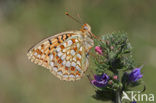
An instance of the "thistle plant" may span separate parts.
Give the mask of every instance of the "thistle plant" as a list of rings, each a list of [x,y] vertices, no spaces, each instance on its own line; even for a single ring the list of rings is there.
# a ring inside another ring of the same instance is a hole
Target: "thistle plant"
[[[98,100],[103,100],[103,101],[107,100],[111,100],[116,103],[122,103],[121,99],[123,90],[124,91],[128,91],[132,89],[137,86],[141,85],[145,86],[141,83],[143,83],[141,71],[142,66],[140,67],[135,64],[132,54],[132,48],[130,43],[125,33],[111,33],[113,34],[108,34],[104,35],[99,39],[96,40],[95,43],[97,46],[96,45],[95,49],[96,54],[95,59],[96,57],[95,62],[96,65],[95,70],[93,74],[93,76],[91,80],[91,84],[96,88],[95,93],[95,95],[93,95],[94,98]],[[129,102],[134,102],[132,101],[131,101]]]

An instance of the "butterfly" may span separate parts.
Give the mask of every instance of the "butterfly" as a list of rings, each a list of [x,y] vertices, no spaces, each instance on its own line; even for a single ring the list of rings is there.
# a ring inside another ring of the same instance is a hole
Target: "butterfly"
[[[80,30],[72,31],[68,31],[59,33],[53,36],[51,36],[41,41],[31,48],[29,49],[27,54],[28,58],[32,62],[36,64],[40,65],[50,70],[50,72],[60,79],[61,80],[69,81],[73,81],[81,79],[83,76],[88,67],[89,63],[88,58],[89,60],[89,54],[90,50],[94,45],[93,35],[91,31],[91,26],[90,28],[89,24],[83,24]]]

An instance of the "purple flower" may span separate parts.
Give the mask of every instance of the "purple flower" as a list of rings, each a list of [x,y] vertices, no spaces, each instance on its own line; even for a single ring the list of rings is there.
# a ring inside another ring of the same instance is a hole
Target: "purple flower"
[[[138,103],[136,101],[132,101],[134,102],[130,102],[133,103]]]
[[[98,54],[102,55],[102,48],[100,46],[97,46],[96,45],[95,50]]]
[[[142,69],[140,68],[137,68],[133,69],[131,73],[129,75],[129,80],[133,81],[131,82],[136,82],[138,80],[143,77],[143,76],[140,71]]]
[[[109,76],[107,74],[104,74],[100,75],[94,75],[94,80],[91,81],[91,83],[97,87],[102,87],[106,86],[107,83],[109,79]]]

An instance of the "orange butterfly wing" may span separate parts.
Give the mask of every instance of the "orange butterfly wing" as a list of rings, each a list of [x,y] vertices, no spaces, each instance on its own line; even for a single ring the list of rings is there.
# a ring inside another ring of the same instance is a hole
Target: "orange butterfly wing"
[[[43,40],[29,50],[27,54],[29,59],[36,64],[40,65],[48,69],[57,77],[62,80],[71,81],[77,80],[81,78],[83,74],[86,70],[88,65],[88,58],[86,58],[85,48],[83,46],[83,42],[81,39],[80,31],[71,31],[67,32],[63,32],[54,36],[52,36]]]

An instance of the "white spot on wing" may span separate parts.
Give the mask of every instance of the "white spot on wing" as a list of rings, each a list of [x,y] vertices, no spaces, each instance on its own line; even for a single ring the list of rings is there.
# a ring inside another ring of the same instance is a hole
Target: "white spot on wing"
[[[71,56],[69,54],[66,58],[66,60],[69,60]]]
[[[80,47],[80,51],[82,51],[82,47]]]
[[[65,53],[61,58],[63,61],[65,59],[66,55]]]
[[[80,60],[81,59],[81,55],[79,54],[77,54],[77,56]]]
[[[73,60],[76,61],[76,58],[74,56]]]
[[[77,45],[78,49],[80,45],[78,42]]]
[[[77,63],[80,67],[80,61],[77,61]]]
[[[67,78],[69,76],[65,74],[65,75],[62,76],[65,78]]]
[[[64,47],[68,46],[66,44],[66,43],[63,43]]]
[[[72,64],[68,61],[67,60],[66,66],[69,67],[70,67],[70,64]]]
[[[40,56],[42,55],[38,55],[38,58],[42,57]]]
[[[34,55],[37,56],[37,52],[35,52]]]
[[[68,46],[71,46],[72,45],[72,41],[70,39],[68,42]]]
[[[59,68],[55,67],[53,69],[56,73],[58,69]]]
[[[68,76],[71,78],[75,78],[75,76],[71,74]]]
[[[69,52],[69,50],[67,53],[68,56]]]
[[[75,42],[78,42],[77,38],[76,40],[75,38]]]
[[[81,70],[79,66],[76,66],[76,68],[80,73],[81,71]]]
[[[76,66],[76,63],[74,62],[73,61],[71,65],[74,67]]]
[[[75,51],[73,50],[71,50],[71,55],[74,56],[75,55]]]
[[[49,57],[51,61],[52,59],[53,61],[53,55],[51,53]]]
[[[59,71],[58,74],[61,75],[62,75],[62,71]]]
[[[79,77],[79,75],[76,75],[76,77]]]
[[[54,65],[54,63],[52,62],[50,62],[50,66],[53,67]]]
[[[66,49],[63,49],[63,52],[66,52]]]
[[[65,59],[62,64],[65,65],[66,63]]]
[[[59,47],[56,48],[57,52],[58,52],[62,49]]]
[[[60,57],[63,53],[62,52],[58,52],[58,56]]]

